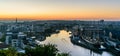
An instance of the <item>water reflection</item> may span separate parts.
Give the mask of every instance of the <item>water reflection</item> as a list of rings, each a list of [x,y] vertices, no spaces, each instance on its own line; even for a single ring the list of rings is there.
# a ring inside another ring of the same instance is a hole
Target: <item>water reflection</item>
[[[112,55],[111,54],[107,52],[103,52],[102,55],[103,56],[114,56]]]
[[[46,38],[46,40],[41,42],[41,43],[46,44],[50,44],[48,43],[57,45],[57,47],[60,51],[61,52],[69,53],[73,56],[112,56],[112,55],[106,52],[102,52],[104,53],[101,55],[93,52],[89,50],[79,46],[73,45],[70,41],[70,37],[69,39],[70,35],[68,32],[67,32],[63,30],[61,30],[60,33],[56,34],[52,34],[51,36]]]

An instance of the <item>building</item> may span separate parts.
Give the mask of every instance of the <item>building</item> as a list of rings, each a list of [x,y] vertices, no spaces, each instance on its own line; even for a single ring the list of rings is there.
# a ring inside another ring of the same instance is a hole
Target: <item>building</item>
[[[20,48],[24,48],[25,46],[23,41],[24,37],[25,39],[27,35],[22,32],[18,32],[18,30],[16,29],[12,30],[7,30],[6,34],[6,38],[5,42],[7,45],[11,45],[13,47]]]

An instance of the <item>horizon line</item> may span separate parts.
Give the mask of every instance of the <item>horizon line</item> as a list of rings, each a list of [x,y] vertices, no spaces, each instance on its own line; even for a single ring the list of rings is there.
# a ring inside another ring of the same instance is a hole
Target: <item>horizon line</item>
[[[19,21],[98,21],[102,20],[107,21],[120,21],[120,20],[106,20],[102,19],[98,20],[80,20],[76,19],[70,20],[65,20],[61,19],[63,20],[58,19],[54,20],[56,19],[50,20],[21,20],[17,19]],[[16,21],[16,19],[13,20],[0,20],[1,21]]]

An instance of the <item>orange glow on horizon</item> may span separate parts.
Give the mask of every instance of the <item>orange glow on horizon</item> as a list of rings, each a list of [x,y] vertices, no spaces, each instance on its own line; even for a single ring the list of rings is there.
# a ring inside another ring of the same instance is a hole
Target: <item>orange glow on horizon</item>
[[[113,18],[118,19],[120,18],[119,16],[120,14],[116,15],[117,14],[107,13],[99,13],[101,12],[97,13],[91,13],[93,12],[87,13],[71,13],[73,12],[69,13],[70,12],[66,13],[59,13],[53,14],[55,13],[51,14],[53,13],[49,14],[51,13],[45,14],[36,14],[38,13],[32,14],[0,14],[1,18],[0,16],[0,20],[8,20],[12,20],[17,17],[18,18],[21,20],[76,20],[74,19],[79,20],[85,20],[83,19],[88,20],[89,20],[93,18],[102,18],[110,20],[113,19]],[[3,18],[4,19],[2,19],[2,18]],[[110,19],[110,18],[111,18],[112,19]]]
[[[10,1],[8,0],[4,1],[0,1],[0,20],[14,20],[16,17],[20,19],[21,20],[97,20],[101,19],[110,20],[120,20],[120,6],[119,8],[120,3],[119,3],[120,1],[116,0],[115,1],[109,0],[108,1],[102,0],[97,1],[95,0],[84,0],[86,1],[80,0],[74,0],[76,1],[70,0],[50,0],[52,1],[46,0],[24,0],[26,1],[22,0],[17,1],[13,0]]]

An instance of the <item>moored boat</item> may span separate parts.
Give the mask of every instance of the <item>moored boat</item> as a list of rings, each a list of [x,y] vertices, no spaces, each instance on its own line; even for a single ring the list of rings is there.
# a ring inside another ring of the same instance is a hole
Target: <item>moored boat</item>
[[[71,38],[71,42],[76,45],[78,45],[91,50],[93,51],[101,54],[103,49],[103,48],[99,47],[99,48],[95,46],[93,45],[95,44],[92,44],[88,42],[87,42],[84,40],[83,40],[81,36],[76,36],[78,37],[73,36],[69,37]],[[106,48],[104,48],[104,49],[105,49]]]
[[[117,56],[119,56],[120,54],[120,42],[116,40],[116,41],[109,38],[105,38],[104,41],[105,42],[104,45],[107,49],[107,51],[112,53],[116,55]]]

